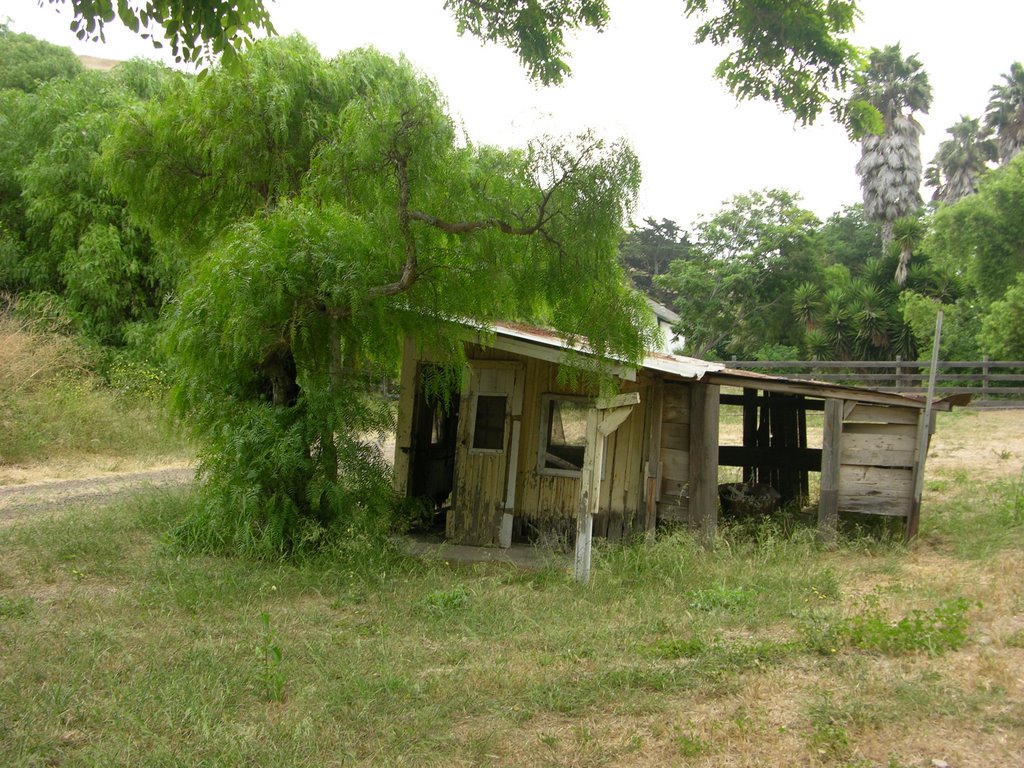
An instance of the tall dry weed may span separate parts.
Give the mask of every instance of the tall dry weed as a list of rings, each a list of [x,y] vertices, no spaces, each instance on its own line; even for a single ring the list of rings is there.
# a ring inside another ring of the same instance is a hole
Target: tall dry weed
[[[0,316],[0,399],[4,399],[37,389],[59,377],[78,378],[88,375],[85,358],[82,352],[70,338],[34,327],[30,321],[15,316],[9,312],[2,312]]]

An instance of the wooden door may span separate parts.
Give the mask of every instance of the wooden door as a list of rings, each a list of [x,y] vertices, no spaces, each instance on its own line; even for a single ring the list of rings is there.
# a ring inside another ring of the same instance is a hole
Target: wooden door
[[[471,372],[468,390],[461,402],[456,455],[455,488],[452,506],[447,519],[446,534],[449,542],[481,546],[510,546],[523,393],[523,367],[520,363],[501,361],[471,361]]]

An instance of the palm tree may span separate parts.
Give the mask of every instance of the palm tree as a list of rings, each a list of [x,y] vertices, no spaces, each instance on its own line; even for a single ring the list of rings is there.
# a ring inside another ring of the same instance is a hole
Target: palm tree
[[[1006,165],[1024,146],[1024,65],[1015,61],[1011,66],[1009,74],[1003,74],[1004,84],[993,86],[985,117],[985,125],[987,130],[996,134],[1000,164]]]
[[[987,163],[996,160],[998,153],[996,142],[984,136],[980,126],[980,120],[961,115],[961,120],[947,131],[953,138],[941,143],[936,154],[925,175],[925,185],[935,187],[933,200],[946,203],[951,203],[976,192],[978,180],[987,167]]]
[[[859,75],[853,94],[853,100],[867,101],[881,113],[883,132],[878,135],[869,135],[862,139],[862,156],[855,169],[861,178],[865,218],[881,224],[883,253],[887,253],[892,237],[893,222],[916,211],[922,204],[920,189],[922,174],[919,140],[923,129],[913,116],[914,112],[927,113],[931,100],[931,88],[928,78],[915,54],[904,59],[899,44],[870,50],[866,69]]]
[[[899,248],[899,258],[895,273],[895,281],[898,287],[902,288],[906,285],[910,261],[914,251],[923,239],[925,232],[925,225],[920,219],[909,216],[898,219],[893,223],[892,236],[894,241]]]

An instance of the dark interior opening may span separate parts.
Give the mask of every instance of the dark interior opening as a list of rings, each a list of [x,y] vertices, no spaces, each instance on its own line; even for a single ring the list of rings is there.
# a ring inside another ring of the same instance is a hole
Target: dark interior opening
[[[410,449],[410,460],[408,496],[423,501],[424,514],[416,528],[427,533],[444,532],[446,510],[450,507],[454,478],[460,397],[458,391],[449,392],[446,396],[427,397],[422,383],[431,373],[431,366],[423,365],[418,369]]]
[[[721,405],[742,406],[742,445],[719,445],[719,465],[725,467],[741,467],[743,485],[769,486],[779,493],[779,505],[785,507],[794,504],[807,504],[810,492],[809,473],[821,471],[822,450],[808,446],[807,415],[809,411],[823,411],[824,401],[798,395],[743,389],[741,394],[721,394]]]

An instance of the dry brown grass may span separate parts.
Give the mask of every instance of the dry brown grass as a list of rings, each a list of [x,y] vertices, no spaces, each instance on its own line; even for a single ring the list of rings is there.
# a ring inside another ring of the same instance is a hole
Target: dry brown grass
[[[45,386],[59,376],[70,377],[86,376],[88,372],[85,357],[79,347],[67,336],[44,332],[27,321],[15,317],[8,313],[0,313],[0,401]]]
[[[353,564],[328,562],[295,567],[180,554],[162,543],[183,509],[151,510],[144,501],[126,503],[119,511],[70,513],[58,522],[19,523],[0,532],[0,610],[0,664],[11,684],[0,688],[0,714],[12,725],[0,745],[0,762],[16,765],[240,764],[514,766],[623,766],[927,768],[940,759],[956,768],[1024,765],[1024,533],[1000,511],[1022,475],[1024,412],[942,413],[930,458],[920,541],[908,546],[864,539],[825,551],[794,539],[730,540],[714,553],[669,543],[599,560],[591,587],[583,590],[559,573],[526,574],[495,565],[458,568],[440,560],[415,566],[386,563],[367,582],[346,574]],[[970,601],[967,643],[954,650],[891,653],[847,644],[830,653],[803,641],[809,616],[835,623],[862,614],[869,603],[894,620],[957,596]],[[260,611],[267,611],[284,654],[285,692],[282,702],[263,701],[255,656]],[[689,637],[703,637],[710,649],[694,657],[659,655],[651,649]],[[734,593],[751,597],[720,608],[695,608],[695,597]],[[759,642],[780,653],[764,660],[738,653]]]

